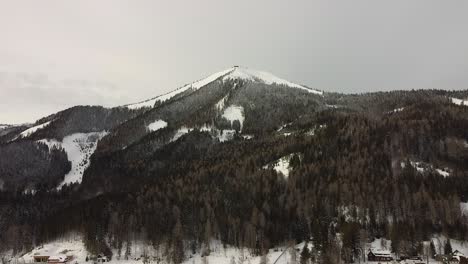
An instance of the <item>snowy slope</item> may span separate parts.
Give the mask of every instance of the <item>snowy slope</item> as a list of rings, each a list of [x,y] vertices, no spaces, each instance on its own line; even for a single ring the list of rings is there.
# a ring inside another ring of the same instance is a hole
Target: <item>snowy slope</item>
[[[65,185],[71,183],[81,183],[84,171],[87,169],[90,164],[90,158],[96,149],[98,141],[108,133],[106,132],[93,132],[91,133],[79,133],[73,134],[68,136],[63,139],[62,146],[65,150],[72,167],[69,173],[66,174],[63,182],[59,184],[58,189],[60,189]]]
[[[96,149],[98,141],[108,133],[103,131],[104,132],[80,133],[73,134],[64,138],[62,142],[60,142],[54,139],[43,139],[37,141],[48,145],[50,150],[54,147],[58,148],[60,147],[64,149],[67,154],[67,158],[71,163],[71,170],[65,175],[64,180],[56,189],[61,189],[65,185],[71,183],[81,183],[83,174],[90,164],[90,158]]]
[[[51,121],[44,123],[30,128],[24,131],[18,135],[19,136],[15,138],[11,141],[13,141],[19,138],[25,138],[33,134],[37,131],[42,129],[48,126],[51,122]]]
[[[226,70],[218,72],[209,76],[208,77],[190,84],[185,85],[178,89],[163,95],[158,96],[149,100],[148,100],[134,104],[126,105],[130,109],[137,109],[147,107],[153,107],[156,102],[163,102],[170,99],[175,96],[190,89],[197,90],[206,85],[214,81],[228,73],[234,69],[231,68]]]

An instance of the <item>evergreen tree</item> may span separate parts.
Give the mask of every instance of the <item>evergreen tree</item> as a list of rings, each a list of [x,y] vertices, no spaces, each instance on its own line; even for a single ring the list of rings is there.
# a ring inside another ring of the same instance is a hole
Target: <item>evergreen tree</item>
[[[444,253],[447,255],[452,253],[452,248],[451,244],[450,239],[447,239],[444,247]]]
[[[310,253],[308,247],[308,243],[306,242],[301,252],[300,257],[300,264],[307,264],[309,261],[310,257]]]

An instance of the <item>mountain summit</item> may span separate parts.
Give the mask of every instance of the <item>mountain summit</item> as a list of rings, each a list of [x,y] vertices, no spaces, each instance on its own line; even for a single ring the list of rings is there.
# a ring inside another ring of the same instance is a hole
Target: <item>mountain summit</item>
[[[285,80],[270,73],[269,72],[256,70],[245,67],[234,66],[228,69],[214,73],[203,79],[185,85],[168,93],[146,100],[137,103],[126,105],[129,109],[136,109],[152,107],[158,102],[163,102],[172,98],[177,95],[190,90],[193,91],[197,90],[211,83],[219,80],[223,81],[232,80],[241,80],[247,82],[252,82],[270,85],[278,85],[301,89],[305,90],[311,93],[322,95],[323,91],[314,90],[298,84]]]

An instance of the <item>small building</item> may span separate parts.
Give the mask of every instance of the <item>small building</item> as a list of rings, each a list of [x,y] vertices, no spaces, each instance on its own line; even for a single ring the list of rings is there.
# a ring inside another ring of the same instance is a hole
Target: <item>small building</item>
[[[33,258],[34,262],[39,263],[47,263],[48,260],[50,256],[48,255],[34,255]]]
[[[405,257],[404,256],[400,258],[400,264],[426,264],[426,263],[421,256]]]
[[[65,256],[50,256],[47,261],[47,263],[52,264],[59,264],[66,263],[68,262],[68,258]]]
[[[466,261],[466,256],[465,258],[464,254],[457,250],[453,251],[450,257],[450,262],[457,263],[458,263],[462,262],[463,261],[461,260]]]
[[[107,256],[98,255],[97,260],[96,258],[97,263],[109,262],[107,261],[109,261],[107,257]]]
[[[385,262],[392,261],[393,259],[393,258],[390,251],[389,250],[371,249],[370,248],[368,255],[368,261],[387,261]]]

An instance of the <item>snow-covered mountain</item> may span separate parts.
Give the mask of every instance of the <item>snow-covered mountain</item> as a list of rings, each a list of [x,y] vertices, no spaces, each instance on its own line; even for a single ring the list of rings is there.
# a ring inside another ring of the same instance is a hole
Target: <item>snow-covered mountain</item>
[[[154,252],[163,252],[170,263],[204,263],[204,259],[217,262],[241,258],[244,247],[248,248],[253,264],[259,262],[261,253],[270,258],[279,256],[283,245],[314,239],[313,244],[334,251],[339,246],[330,237],[343,238],[342,246],[351,253],[354,242],[364,231],[376,236],[402,240],[400,245],[411,245],[416,236],[408,237],[407,226],[423,227],[417,237],[428,237],[438,231],[466,237],[468,228],[464,210],[460,214],[460,205],[466,209],[468,158],[468,109],[464,100],[452,98],[467,98],[468,91],[451,92],[434,90],[406,91],[352,95],[321,92],[267,73],[242,67],[232,67],[153,99],[123,107],[77,106],[42,118],[33,124],[0,128],[0,200],[5,201],[0,208],[0,252],[11,249],[15,256],[27,252],[36,253],[44,249],[54,253],[64,251],[59,246],[45,244],[70,232],[79,232],[79,240],[70,249],[83,258],[88,254],[106,253],[122,260],[134,255],[135,241],[141,241]],[[207,246],[213,239],[223,244],[221,252]],[[316,257],[327,257],[319,254],[324,248],[314,248]]]

